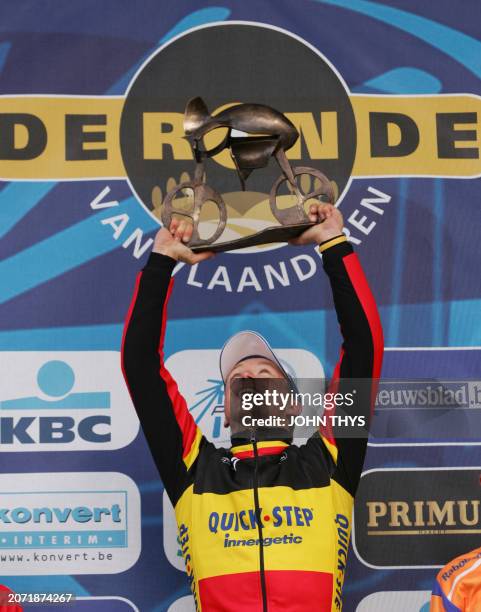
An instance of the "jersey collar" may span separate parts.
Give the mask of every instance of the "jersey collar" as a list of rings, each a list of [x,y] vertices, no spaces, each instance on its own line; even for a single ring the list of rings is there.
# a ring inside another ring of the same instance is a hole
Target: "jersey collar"
[[[258,456],[268,455],[276,455],[281,453],[290,445],[286,442],[277,440],[271,440],[269,441],[261,441],[257,442]],[[239,459],[246,459],[254,457],[254,449],[252,443],[239,445],[231,448],[231,452],[233,456]]]

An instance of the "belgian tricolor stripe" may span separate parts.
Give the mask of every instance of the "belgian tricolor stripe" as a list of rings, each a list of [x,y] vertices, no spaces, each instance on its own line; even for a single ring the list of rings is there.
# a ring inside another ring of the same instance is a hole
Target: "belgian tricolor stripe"
[[[373,380],[371,411],[373,407],[377,388],[376,380],[379,379],[381,372],[384,344],[383,339],[383,333],[380,319],[375,300],[356,254],[354,253],[343,258],[343,262],[345,266],[350,279],[360,301],[368,322],[371,333],[373,345],[373,357],[371,377]]]
[[[162,326],[158,350],[160,359],[160,376],[165,383],[168,395],[172,404],[172,408],[177,422],[182,434],[182,445],[183,451],[182,458],[188,470],[197,456],[200,441],[202,437],[202,433],[196,424],[187,406],[185,399],[180,393],[176,382],[166,368],[164,362],[164,352],[163,350],[167,319],[167,308],[174,284],[173,277],[170,281],[166,297],[163,308],[162,319]]]
[[[259,456],[280,454],[289,446],[288,443],[280,441],[260,441],[257,443],[258,453]],[[233,456],[239,459],[254,458],[254,452],[252,443],[238,446],[232,448],[231,452]]]

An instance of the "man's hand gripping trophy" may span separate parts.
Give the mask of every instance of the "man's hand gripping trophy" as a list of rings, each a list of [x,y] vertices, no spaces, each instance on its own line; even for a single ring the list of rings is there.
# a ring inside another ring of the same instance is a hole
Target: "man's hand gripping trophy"
[[[191,220],[185,217],[181,219],[174,217],[171,222],[169,228],[161,228],[156,234],[153,251],[170,257],[176,260],[192,265],[214,257],[215,253],[210,251],[195,254],[187,245],[192,237],[193,225]],[[326,203],[310,204],[308,213],[309,221],[316,224],[309,227],[299,236],[289,241],[289,244],[296,245],[318,244],[342,234],[343,224],[342,214],[334,205]]]

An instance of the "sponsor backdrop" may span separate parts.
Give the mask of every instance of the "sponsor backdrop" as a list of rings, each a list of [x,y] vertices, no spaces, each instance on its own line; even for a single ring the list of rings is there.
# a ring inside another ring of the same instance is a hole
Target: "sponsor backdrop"
[[[151,190],[164,193],[194,170],[191,149],[182,136],[182,114],[187,98],[202,95],[212,113],[235,102],[260,102],[284,111],[302,135],[288,155],[293,165],[318,167],[335,182],[347,232],[360,255],[380,307],[386,338],[385,377],[479,378],[481,342],[479,283],[479,208],[481,80],[481,8],[477,1],[421,3],[410,0],[329,0],[181,2],[72,0],[67,3],[20,0],[0,6],[0,321],[1,581],[17,592],[72,592],[79,598],[68,610],[179,612],[192,609],[171,506],[166,499],[120,373],[119,353],[122,327],[138,269],[143,265],[160,221]],[[419,443],[408,416],[393,423],[396,435],[371,440],[355,515],[353,541],[345,583],[345,611],[426,611],[435,573],[448,559],[479,545],[481,460],[475,431],[469,445],[449,438],[441,428],[427,444]],[[341,341],[321,261],[313,247],[272,246],[222,254],[198,267],[178,266],[166,342],[167,363],[180,381],[196,419],[213,440],[228,443],[222,424],[223,392],[217,365],[219,349],[228,335],[246,327],[265,334],[295,376],[311,377],[331,373]],[[223,194],[229,213],[230,239],[271,222],[267,195],[279,172],[274,163],[248,180],[246,193],[242,193],[230,159],[224,152],[207,166],[208,183]]]

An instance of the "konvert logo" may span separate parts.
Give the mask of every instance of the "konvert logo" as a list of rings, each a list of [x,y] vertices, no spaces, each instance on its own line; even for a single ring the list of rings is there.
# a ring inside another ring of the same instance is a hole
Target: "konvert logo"
[[[405,568],[442,567],[449,560],[479,546],[479,536],[481,532],[480,489],[481,467],[459,468],[387,468],[365,472],[362,477],[355,502],[353,547],[360,561],[369,567],[380,568]]]
[[[140,553],[140,494],[134,482],[124,474],[112,472],[60,472],[58,473],[14,474],[0,475],[0,560],[4,575],[36,575],[101,573],[118,573],[126,570],[136,562]]]

